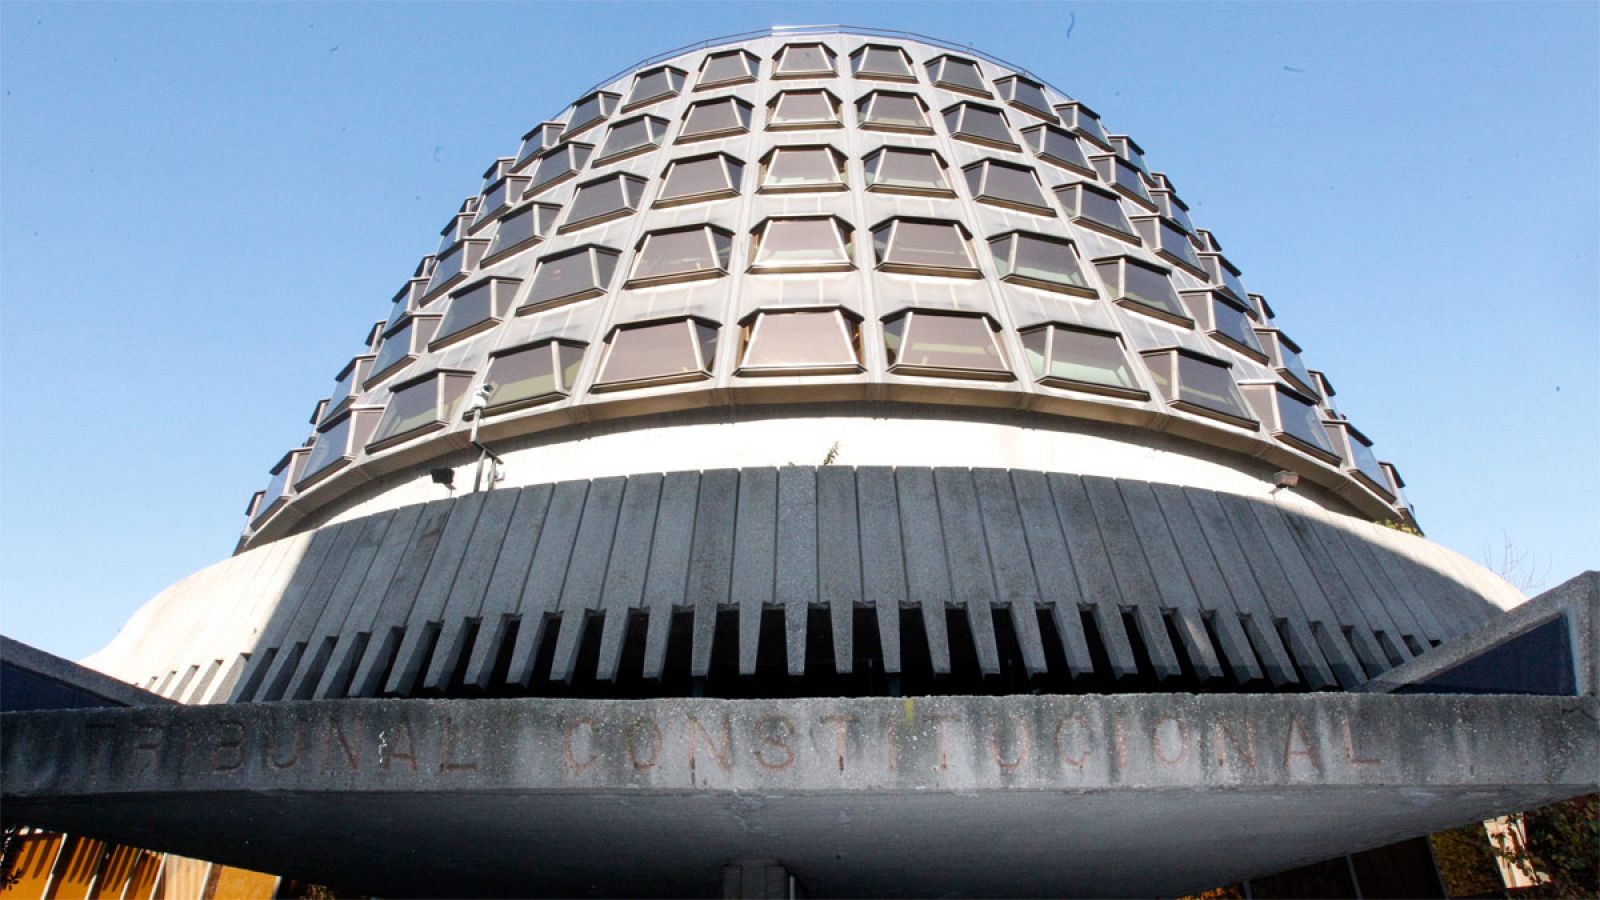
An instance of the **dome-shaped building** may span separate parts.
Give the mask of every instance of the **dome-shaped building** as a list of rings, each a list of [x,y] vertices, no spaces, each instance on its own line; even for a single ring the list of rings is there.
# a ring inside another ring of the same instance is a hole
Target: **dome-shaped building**
[[[1333,390],[1223,249],[1133,137],[1025,69],[952,44],[892,32],[783,28],[668,52],[600,83],[493,162],[365,337],[355,336],[302,445],[288,449],[251,503],[237,554],[176,584],[143,608],[92,666],[198,709],[184,738],[212,766],[185,783],[183,762],[152,762],[151,774],[185,796],[219,796],[253,815],[254,852],[218,853],[229,815],[204,815],[213,839],[173,847],[381,892],[714,892],[732,860],[776,859],[816,893],[1131,893],[1193,889],[1363,848],[1488,812],[1493,803],[1400,753],[1406,727],[1378,699],[1411,702],[1402,718],[1473,723],[1494,714],[1353,693],[1523,603],[1517,591],[1479,566],[1416,535],[1398,472],[1333,404]],[[1283,825],[1274,850],[1234,862],[1200,831],[1246,839],[1278,802],[1313,804],[1317,784],[1354,800],[1317,828]],[[1432,797],[1391,825],[1368,820],[1384,784],[1416,784]],[[370,804],[394,845],[392,861],[348,835]]]

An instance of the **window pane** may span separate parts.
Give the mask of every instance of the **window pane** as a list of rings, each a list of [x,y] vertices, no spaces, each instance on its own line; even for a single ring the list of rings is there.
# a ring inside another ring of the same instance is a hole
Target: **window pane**
[[[434,340],[446,338],[493,318],[497,312],[493,306],[494,281],[490,280],[481,283],[451,298],[449,307],[442,321]]]
[[[953,57],[944,57],[936,62],[936,70],[933,76],[935,83],[943,84],[980,92],[987,92],[977,63],[969,60]]]
[[[749,108],[741,104],[734,97],[697,103],[690,107],[680,138],[710,135],[728,131],[734,131],[748,128]]]
[[[491,358],[486,378],[487,382],[495,386],[488,399],[488,407],[500,407],[546,397],[553,399],[564,387],[558,382],[553,367],[552,348],[550,343],[542,343]],[[570,387],[570,379],[565,386]]]
[[[1119,277],[1121,282],[1119,300],[1124,299],[1183,318],[1188,318],[1187,312],[1178,297],[1168,276],[1160,271],[1140,265],[1130,260],[1123,260],[1120,265],[1120,276],[1110,268],[1120,264],[1113,261],[1101,271],[1110,281]]]
[[[1287,434],[1334,456],[1338,456],[1321,421],[1321,417],[1314,404],[1304,402],[1281,391],[1275,391],[1283,431]],[[1380,484],[1387,483],[1380,479]],[[1352,441],[1353,445],[1360,442]]]
[[[966,243],[957,226],[951,223],[924,222],[897,220],[873,232],[879,263],[946,268],[971,269],[973,265],[966,249]]]
[[[337,380],[328,403],[325,418],[338,411],[354,396],[356,385],[363,381],[369,369],[370,360],[359,360],[353,362],[346,372]]]
[[[963,136],[1006,145],[1015,145],[1002,115],[999,111],[970,104],[961,104],[945,112],[946,125],[954,136]]]
[[[1129,390],[1139,390],[1138,386],[1120,342],[1115,336],[1055,327],[1047,377],[1082,383]]]
[[[644,73],[637,78],[626,102],[630,106],[660,99],[676,94],[682,86],[682,73],[669,67]]]
[[[576,192],[565,229],[571,229],[597,219],[610,217],[635,209],[644,187],[643,179],[627,175],[617,175],[606,179],[581,185]]]
[[[654,146],[665,129],[665,122],[657,118],[649,116],[641,116],[620,122],[612,127],[601,150],[601,159],[607,159],[646,147]]]
[[[1301,359],[1299,353],[1292,348],[1281,337],[1278,342],[1279,352],[1283,367],[1299,380],[1308,389],[1314,391],[1316,383]]]
[[[413,322],[408,322],[402,328],[385,338],[374,361],[372,371],[374,375],[383,373],[398,363],[411,353],[410,347],[413,330]]]
[[[722,192],[736,191],[741,166],[730,158],[720,155],[696,159],[676,161],[671,165],[657,201],[688,198]]]
[[[848,264],[840,236],[837,221],[830,218],[814,219],[769,219],[761,233],[755,265],[834,264]]]
[[[1221,282],[1234,297],[1243,303],[1248,303],[1248,295],[1239,277],[1228,264],[1218,259],[1214,266],[1214,271],[1220,274]]]
[[[744,51],[733,51],[709,55],[702,68],[699,83],[701,87],[755,78],[754,58]]]
[[[703,371],[688,321],[677,321],[619,330],[614,336],[599,383],[610,384],[662,378]]]
[[[542,261],[534,277],[527,304],[535,305],[591,292],[603,291],[607,285],[616,256],[615,251],[603,251],[596,248],[581,248]]]
[[[744,359],[744,366],[783,368],[836,366],[855,366],[858,361],[838,311],[762,312]]]
[[[1179,399],[1203,408],[1244,419],[1253,420],[1237,390],[1226,366],[1179,354],[1178,358],[1179,376]]]
[[[948,191],[948,186],[938,159],[933,152],[898,148],[884,148],[866,161],[867,180],[870,186],[938,191]]]
[[[1243,346],[1259,352],[1264,352],[1254,332],[1253,323],[1244,312],[1223,301],[1214,298],[1209,302],[1213,303],[1215,327],[1217,331]]]
[[[820,44],[805,44],[801,45],[788,45],[783,49],[777,71],[780,75],[788,75],[808,73],[833,73],[831,61]]]
[[[1193,246],[1183,232],[1165,221],[1158,221],[1158,238],[1161,251],[1187,264],[1197,270],[1204,270],[1201,262]]]
[[[431,379],[413,384],[394,392],[372,439],[374,443],[430,425],[440,418],[437,403],[438,379]]]
[[[1064,166],[1084,171],[1090,170],[1090,166],[1076,139],[1066,132],[1051,126],[1040,126],[1029,130],[1025,134],[1029,145],[1040,158]]]
[[[877,46],[867,46],[854,57],[856,74],[860,74],[907,78],[913,77],[911,71],[903,53],[896,48]]]
[[[1132,235],[1132,226],[1122,209],[1121,204],[1116,195],[1082,184],[1068,187],[1059,194],[1076,218],[1082,219],[1121,234]]]
[[[1380,464],[1370,446],[1351,433],[1349,442],[1354,458],[1356,468],[1378,485],[1388,489],[1389,482]]]
[[[914,312],[907,316],[910,320],[904,342],[895,355],[893,365],[904,366],[1006,372],[1006,367],[987,323],[982,317]]]
[[[1100,144],[1109,148],[1110,144],[1108,137],[1097,117],[1080,107],[1073,107],[1073,128],[1079,132],[1093,138]]]
[[[635,262],[633,279],[646,279],[688,274],[705,271],[725,270],[730,246],[725,237],[714,249],[707,227],[680,231],[658,232],[649,235]]]
[[[532,182],[526,193],[532,193],[543,189],[576,173],[587,161],[593,147],[586,144],[575,144],[562,147],[541,158],[534,171]]]
[[[1185,207],[1174,197],[1169,193],[1164,192],[1155,196],[1159,196],[1158,205],[1163,215],[1172,220],[1191,235],[1196,231]],[[1242,294],[1239,299],[1245,299]]]
[[[604,119],[615,106],[616,94],[598,93],[582,100],[576,107],[563,134],[563,138],[568,138]]]
[[[1050,113],[1051,106],[1040,85],[1017,76],[1014,76],[997,83],[1006,99],[1014,104],[1028,109],[1048,118],[1054,118]]]
[[[304,481],[328,468],[343,459],[346,453],[353,416],[347,416],[336,425],[324,432],[318,434],[311,452],[302,471],[299,481]]]
[[[991,160],[966,168],[969,189],[977,199],[999,201],[1039,209],[1049,209],[1040,189],[1037,178],[1030,169],[999,163]]]
[[[914,95],[879,91],[869,95],[861,108],[863,125],[895,128],[926,129],[928,125],[922,105]]]
[[[1000,276],[1004,278],[1009,276],[1086,289],[1088,285],[1071,244],[1027,234],[1014,234],[991,242]]]
[[[496,255],[544,237],[558,208],[536,203],[524,207],[502,218],[488,250],[489,255]]]
[[[432,293],[462,274],[465,253],[464,246],[458,246],[437,259],[434,269],[426,288],[424,294]]]
[[[792,91],[779,94],[770,119],[773,124],[817,123],[833,123],[838,121],[831,97],[822,91]]]
[[[1153,204],[1142,177],[1137,168],[1123,160],[1114,157],[1109,160],[1114,184],[1129,194],[1147,203]]]
[[[774,150],[766,175],[765,184],[769,186],[798,186],[811,184],[822,185],[839,184],[841,180],[837,162],[832,151],[824,147],[781,147]]]

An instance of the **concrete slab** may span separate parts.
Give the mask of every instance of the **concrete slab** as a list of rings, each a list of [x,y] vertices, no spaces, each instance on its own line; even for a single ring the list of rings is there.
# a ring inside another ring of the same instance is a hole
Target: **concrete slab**
[[[384,895],[716,895],[724,865],[739,859],[777,859],[814,895],[1170,895],[1278,870],[1593,790],[1600,768],[1597,698],[1353,694],[1257,695],[1128,694],[1064,697],[753,700],[372,700],[9,713],[0,717],[0,806],[7,820],[117,840]]]

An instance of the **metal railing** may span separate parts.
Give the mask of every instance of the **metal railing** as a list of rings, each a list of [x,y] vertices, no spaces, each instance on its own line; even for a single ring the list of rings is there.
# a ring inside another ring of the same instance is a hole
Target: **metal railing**
[[[580,96],[586,96],[631,72],[694,51],[729,45],[764,37],[844,34],[905,40],[909,40],[976,57],[1026,76],[1043,84],[1048,83],[1026,68],[967,45],[906,31],[854,25],[813,25],[774,26],[767,28],[710,38],[656,54],[625,67],[586,89]],[[1065,96],[1071,95],[1049,85]]]

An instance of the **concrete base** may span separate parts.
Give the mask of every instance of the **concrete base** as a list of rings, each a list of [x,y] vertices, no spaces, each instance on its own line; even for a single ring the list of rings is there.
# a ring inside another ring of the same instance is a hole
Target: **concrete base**
[[[383,895],[718,895],[731,860],[771,859],[793,873],[812,896],[999,895],[1171,895],[1275,871],[1595,789],[1600,760],[1596,698],[1307,694],[1303,695],[1174,695],[746,701],[389,700],[17,713],[0,716],[0,790],[6,819],[147,846]]]

